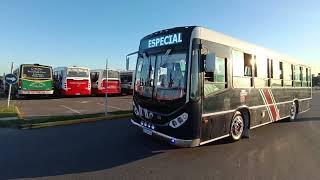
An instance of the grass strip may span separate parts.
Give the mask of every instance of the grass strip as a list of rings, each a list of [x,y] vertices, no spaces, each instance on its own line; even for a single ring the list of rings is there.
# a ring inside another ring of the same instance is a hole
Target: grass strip
[[[12,106],[8,107],[3,105],[1,106],[0,107],[0,118],[9,117],[17,117],[17,114],[18,116],[17,110],[15,106]]]
[[[82,123],[93,122],[103,120],[108,120],[122,118],[129,117],[132,115],[132,111],[116,111],[114,112],[110,112],[106,117],[104,113],[93,114],[79,115],[62,116],[48,117],[39,119],[23,120],[6,120],[0,121],[0,127],[11,128],[20,128],[24,129],[37,128],[49,127],[53,126],[64,125],[77,124]]]

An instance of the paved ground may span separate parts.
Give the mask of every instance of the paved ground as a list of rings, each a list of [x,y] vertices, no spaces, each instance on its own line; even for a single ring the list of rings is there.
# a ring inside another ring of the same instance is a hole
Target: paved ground
[[[149,137],[143,136],[141,132],[130,126],[129,120],[119,120],[34,130],[0,129],[0,179],[15,178],[28,178],[41,177],[47,179],[170,179],[259,179],[277,179],[281,180],[286,179],[294,180],[309,179],[319,179],[320,161],[320,92],[314,95],[313,110],[301,116],[299,121],[293,122],[282,121],[261,127],[253,130],[250,139],[244,139],[235,143],[229,143],[225,140],[218,141],[201,147],[193,148],[174,148]]]
[[[26,118],[44,116],[57,116],[62,115],[85,114],[91,114],[104,112],[104,107],[105,97],[73,97],[69,98],[46,99],[44,98],[20,100],[15,100],[11,103],[18,105],[23,117]],[[113,97],[108,97],[108,105],[109,111],[128,110],[132,110],[132,96],[115,96]],[[0,100],[0,104],[6,104],[7,102],[5,99]]]

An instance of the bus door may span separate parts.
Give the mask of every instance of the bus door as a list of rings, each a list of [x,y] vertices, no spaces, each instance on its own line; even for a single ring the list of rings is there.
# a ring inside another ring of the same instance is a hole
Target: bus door
[[[224,113],[230,109],[230,96],[231,96],[227,90],[228,86],[228,75],[227,71],[228,63],[228,59],[230,59],[231,48],[215,43],[202,40],[201,52],[200,61],[203,67],[202,70],[202,79],[201,83],[202,91],[202,109],[201,132],[201,140],[204,141],[209,140],[223,136],[229,133],[229,121],[231,120],[230,113]]]

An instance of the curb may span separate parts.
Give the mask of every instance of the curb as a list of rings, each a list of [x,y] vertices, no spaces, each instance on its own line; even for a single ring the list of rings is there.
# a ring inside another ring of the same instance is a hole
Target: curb
[[[15,106],[15,108],[17,112],[18,119],[22,120],[23,119],[21,115],[21,113],[18,107],[19,106]]]
[[[62,121],[58,121],[41,123],[27,124],[20,126],[20,129],[26,130],[27,129],[35,129],[51,127],[58,126],[66,125],[70,125],[84,123],[88,123],[100,121],[106,120],[110,120],[123,118],[127,118],[132,116],[132,113],[126,113],[128,114],[113,115],[109,116],[105,116],[93,118],[87,118],[71,120]]]
[[[0,118],[0,121],[7,121],[14,120],[18,120],[18,117],[2,117],[4,118]]]

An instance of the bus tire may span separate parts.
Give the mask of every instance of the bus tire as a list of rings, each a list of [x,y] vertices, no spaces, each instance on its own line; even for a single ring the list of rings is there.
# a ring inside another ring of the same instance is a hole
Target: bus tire
[[[295,121],[297,119],[298,111],[298,106],[296,101],[294,101],[291,106],[290,111],[289,120],[291,121]]]
[[[245,126],[244,123],[244,119],[242,115],[238,110],[234,115],[231,121],[230,129],[230,133],[229,131],[231,141],[237,141],[241,139],[242,138]]]

